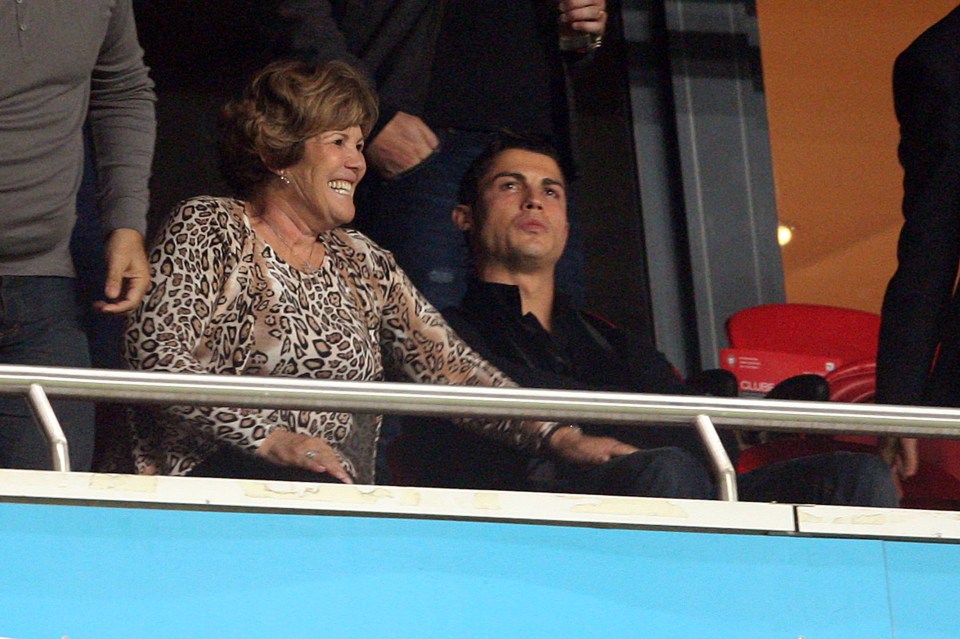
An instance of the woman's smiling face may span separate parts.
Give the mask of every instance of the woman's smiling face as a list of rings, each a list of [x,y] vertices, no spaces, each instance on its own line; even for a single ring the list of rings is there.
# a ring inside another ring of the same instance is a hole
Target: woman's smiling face
[[[304,220],[317,232],[326,231],[350,222],[355,217],[354,190],[366,172],[366,163],[363,154],[364,139],[360,126],[352,126],[342,130],[324,131],[306,140],[303,159],[281,172],[291,182],[283,188],[285,198],[304,216]]]

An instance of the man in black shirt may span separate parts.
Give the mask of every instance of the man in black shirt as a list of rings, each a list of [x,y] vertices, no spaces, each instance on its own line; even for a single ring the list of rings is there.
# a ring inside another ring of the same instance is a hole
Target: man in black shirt
[[[575,307],[554,285],[555,268],[567,239],[566,182],[557,157],[551,149],[515,139],[500,139],[484,151],[463,178],[453,221],[469,238],[475,274],[462,305],[443,313],[462,338],[521,385],[533,387],[680,394],[689,393],[666,358],[651,345]],[[411,419],[406,426],[400,457],[406,460],[418,459],[424,482],[455,486],[622,494],[645,496],[656,495],[641,477],[653,459],[684,459],[683,480],[696,483],[707,473],[700,445],[690,429],[671,427],[636,428],[607,425],[583,426],[590,434],[611,436],[646,450],[588,470],[548,460],[533,460],[435,423],[414,423]],[[888,467],[875,455],[842,452],[814,456],[765,467],[739,477],[739,492],[743,500],[883,506],[897,506],[897,496]]]

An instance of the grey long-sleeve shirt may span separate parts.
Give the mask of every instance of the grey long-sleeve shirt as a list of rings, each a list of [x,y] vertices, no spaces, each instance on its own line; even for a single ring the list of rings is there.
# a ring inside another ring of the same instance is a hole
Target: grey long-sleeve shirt
[[[86,117],[90,119],[100,181],[98,198],[106,232],[125,227],[144,232],[148,198],[147,186],[155,136],[154,93],[136,36],[131,0],[3,0],[0,4],[0,275],[74,276],[68,243],[76,215],[76,195],[82,174],[83,158],[82,127]]]

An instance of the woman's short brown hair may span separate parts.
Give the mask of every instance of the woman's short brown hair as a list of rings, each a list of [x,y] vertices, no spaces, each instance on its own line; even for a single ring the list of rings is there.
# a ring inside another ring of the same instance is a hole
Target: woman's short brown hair
[[[346,63],[333,61],[315,65],[296,60],[281,60],[268,65],[254,75],[239,99],[229,102],[222,110],[221,163],[226,180],[240,197],[249,197],[277,171],[295,164],[303,158],[305,141],[321,132],[359,126],[366,137],[377,118],[377,98],[367,79],[358,71]]]

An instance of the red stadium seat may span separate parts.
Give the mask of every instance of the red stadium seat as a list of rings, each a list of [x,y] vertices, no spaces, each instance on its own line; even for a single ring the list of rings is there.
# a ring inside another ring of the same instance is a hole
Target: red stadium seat
[[[878,343],[880,318],[875,314],[857,310],[829,306],[808,304],[768,304],[744,309],[731,316],[725,326],[731,347],[783,352],[797,354],[834,357],[846,362],[875,357]]]
[[[772,304],[745,309],[734,314],[727,322],[727,332],[731,347],[829,357],[839,362],[837,367],[825,376],[830,388],[830,401],[864,403],[873,402],[875,393],[876,361],[880,323],[879,315],[858,310],[811,304]],[[920,467],[917,475],[902,482],[902,506],[915,508],[960,509],[960,441],[923,439],[919,443]],[[760,466],[797,457],[837,450],[876,451],[876,437],[841,436],[834,438],[822,436],[803,436],[776,440],[746,449],[738,461],[738,472],[746,472]],[[805,372],[797,369],[793,374]]]

